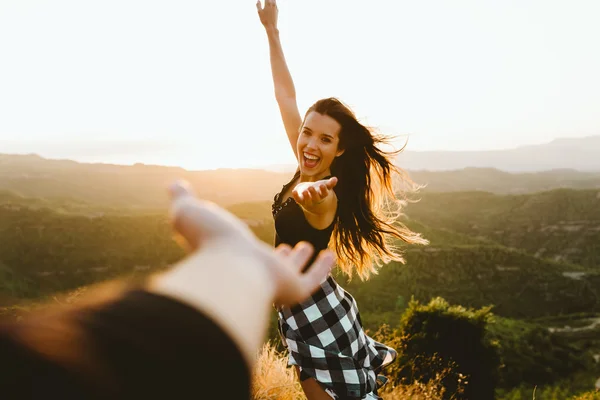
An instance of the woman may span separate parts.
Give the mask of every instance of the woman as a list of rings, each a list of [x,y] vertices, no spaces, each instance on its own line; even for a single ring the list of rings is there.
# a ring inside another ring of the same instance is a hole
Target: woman
[[[275,0],[266,0],[265,7],[257,2],[258,15],[267,33],[275,94],[286,132],[298,161],[298,169],[291,181],[275,197],[273,206],[276,234],[275,245],[285,244],[293,246],[300,241],[308,241],[319,251],[330,246],[336,251],[338,267],[350,277],[355,273],[365,280],[382,264],[393,260],[403,262],[403,258],[392,243],[398,240],[411,243],[427,244],[426,240],[397,222],[400,203],[392,186],[392,174],[396,172],[406,188],[416,187],[405,174],[392,163],[397,152],[386,153],[377,146],[386,141],[361,124],[350,109],[335,98],[321,99],[311,106],[302,119],[298,110],[294,84],[286,64],[277,29],[277,8]],[[279,326],[283,341],[289,351],[289,365],[295,365],[304,391],[308,399],[378,399],[377,390],[384,378],[378,379],[378,372],[396,358],[396,351],[365,336],[355,300],[329,276],[309,299],[291,307],[278,307]]]

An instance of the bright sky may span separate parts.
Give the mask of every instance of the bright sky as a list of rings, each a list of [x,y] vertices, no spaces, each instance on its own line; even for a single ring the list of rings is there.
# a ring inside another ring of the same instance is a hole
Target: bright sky
[[[253,166],[294,162],[273,97],[266,36],[258,19],[254,0],[203,1],[151,0],[1,0],[0,9],[0,153],[35,152],[43,156],[129,164],[139,162],[182,166],[193,169]],[[550,141],[558,137],[578,137],[600,134],[600,1],[516,0],[512,1],[322,0],[279,0],[280,33],[289,66],[295,80],[301,113],[320,97],[337,96],[350,105],[365,122],[393,135],[410,135],[409,150],[460,150],[507,148]]]

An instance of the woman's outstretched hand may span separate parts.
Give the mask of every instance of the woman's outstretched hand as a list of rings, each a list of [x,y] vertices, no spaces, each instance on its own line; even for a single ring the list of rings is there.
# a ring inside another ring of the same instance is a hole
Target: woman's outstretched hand
[[[277,5],[275,0],[264,0],[264,8],[261,4],[261,0],[258,0],[256,4],[257,9],[260,20],[263,25],[266,29],[277,29],[278,10]]]
[[[305,208],[309,208],[324,202],[331,193],[339,180],[335,177],[314,182],[303,182],[295,186],[292,193],[293,197],[298,204]]]

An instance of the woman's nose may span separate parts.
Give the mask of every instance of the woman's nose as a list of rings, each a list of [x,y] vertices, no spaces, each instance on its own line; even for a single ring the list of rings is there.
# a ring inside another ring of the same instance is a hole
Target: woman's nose
[[[317,139],[313,138],[310,138],[307,143],[307,144],[306,148],[314,150],[317,149],[318,145],[318,143]]]

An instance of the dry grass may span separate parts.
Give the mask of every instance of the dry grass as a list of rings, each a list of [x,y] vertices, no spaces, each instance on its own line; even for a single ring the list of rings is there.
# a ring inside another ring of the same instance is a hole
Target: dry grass
[[[383,392],[380,396],[386,400],[441,400],[444,392],[443,388],[439,384],[439,382],[434,382],[432,381],[425,385],[421,383],[416,382],[411,385],[405,386],[404,385],[395,387],[391,390]]]
[[[267,342],[259,353],[254,373],[253,381],[252,396],[252,400],[304,400],[305,398],[301,387],[293,368],[287,366],[287,358],[284,354],[277,352],[274,346]]]
[[[259,353],[253,379],[252,400],[306,400],[293,368],[287,366],[287,357],[284,353],[277,352],[273,345],[266,343]],[[432,381],[426,385],[417,383],[407,386],[398,386],[381,394],[381,397],[386,400],[442,400],[443,390],[437,381]]]

